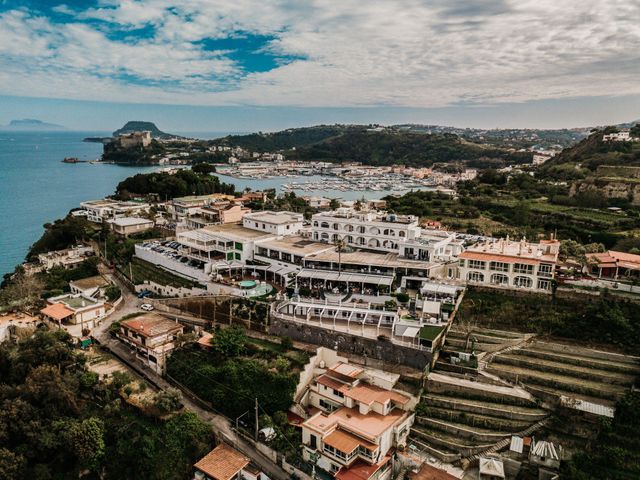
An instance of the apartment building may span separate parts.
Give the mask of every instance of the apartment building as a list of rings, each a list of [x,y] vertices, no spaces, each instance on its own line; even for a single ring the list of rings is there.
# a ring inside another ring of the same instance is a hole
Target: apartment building
[[[132,234],[144,232],[154,227],[154,221],[141,217],[120,217],[109,221],[112,231],[117,234],[126,237]]]
[[[189,217],[197,214],[200,208],[222,201],[231,201],[235,198],[231,195],[219,194],[212,194],[208,195],[197,195],[181,197],[177,197],[171,200],[167,206],[167,211],[170,217],[175,221],[181,221]]]
[[[501,288],[521,289],[546,292],[551,290],[552,284],[555,277],[555,269],[558,259],[560,243],[557,239],[543,240],[538,243],[532,243],[523,238],[519,241],[513,241],[508,238],[482,242],[466,249],[459,257],[458,277],[470,284]]]
[[[340,239],[350,246],[390,252],[398,252],[399,243],[419,237],[420,231],[417,217],[410,215],[385,214],[384,212],[370,211],[363,212],[347,208],[339,208],[334,211],[318,213],[312,216],[312,232],[313,240],[334,243]]]
[[[340,480],[385,480],[391,477],[394,448],[405,445],[415,415],[409,411],[416,404],[409,395],[392,389],[394,382],[388,377],[378,379],[383,387],[368,380],[376,380],[359,367],[340,361],[314,379],[309,386],[306,402],[309,409],[318,411],[302,423],[303,456],[306,460],[315,461],[315,465]]]
[[[66,269],[72,269],[78,266],[82,263],[89,257],[94,255],[93,247],[88,246],[79,245],[68,249],[43,253],[38,255],[38,261],[44,270],[49,270],[55,267],[62,267]]]
[[[87,212],[87,219],[92,222],[97,223],[102,223],[111,219],[127,216],[134,216],[139,215],[144,212],[149,213],[150,205],[146,203],[127,201],[120,201],[108,199],[101,199],[82,202],[80,204],[81,208]]]
[[[120,330],[117,334],[118,339],[135,350],[136,357],[151,368],[157,373],[163,373],[166,364],[166,360],[174,349],[176,336],[183,333],[183,326],[156,313],[149,313],[128,320],[122,321],[120,325]]]
[[[298,234],[302,230],[304,219],[302,214],[298,213],[283,211],[276,212],[272,211],[259,211],[245,214],[242,219],[242,225],[246,228],[263,232],[279,236],[285,236]]]
[[[185,218],[187,229],[191,230],[206,227],[204,226],[232,223],[241,223],[244,215],[251,213],[251,209],[243,206],[242,204],[228,201],[220,201],[196,208],[192,215]]]

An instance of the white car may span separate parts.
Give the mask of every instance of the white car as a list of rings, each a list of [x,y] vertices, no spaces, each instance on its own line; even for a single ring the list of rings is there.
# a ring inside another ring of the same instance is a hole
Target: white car
[[[146,311],[150,311],[154,310],[154,306],[148,303],[145,303],[140,306],[141,309]]]

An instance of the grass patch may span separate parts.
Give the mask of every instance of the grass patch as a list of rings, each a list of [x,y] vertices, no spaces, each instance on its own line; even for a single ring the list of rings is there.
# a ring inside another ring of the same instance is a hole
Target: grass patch
[[[436,339],[445,328],[441,326],[434,326],[426,325],[420,328],[420,338],[423,339],[432,341]]]
[[[130,264],[124,268],[125,276],[130,277],[130,271],[133,275],[132,282],[137,285],[142,284],[146,281],[151,281],[164,286],[168,285],[177,288],[181,287],[190,288],[200,286],[198,283],[173,274],[159,267],[138,258],[133,258]]]

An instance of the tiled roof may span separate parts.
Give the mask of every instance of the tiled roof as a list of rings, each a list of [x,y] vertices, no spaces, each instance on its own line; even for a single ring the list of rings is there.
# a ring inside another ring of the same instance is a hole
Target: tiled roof
[[[245,467],[249,464],[250,460],[239,452],[227,445],[223,443],[219,445],[194,465],[195,468],[203,472],[215,480],[230,480],[235,476]]]
[[[392,401],[401,405],[406,404],[409,400],[409,398],[394,391],[384,389],[361,381],[360,383],[344,392],[346,396],[366,405],[370,405],[376,402],[382,404]]]
[[[407,477],[411,480],[458,480],[457,478],[451,475],[445,471],[439,469],[426,463],[425,462],[417,473],[409,471]]]
[[[338,480],[367,480],[373,476],[376,472],[390,461],[391,456],[386,456],[383,460],[378,463],[372,465],[359,459],[348,469],[343,467],[336,473],[335,478]]]
[[[152,313],[140,316],[121,322],[121,325],[135,331],[144,337],[151,337],[180,330],[182,326],[175,322],[157,314]]]
[[[39,311],[44,315],[54,319],[60,321],[74,314],[74,311],[68,308],[62,303],[55,303],[48,306]]]
[[[362,440],[351,434],[342,430],[337,429],[322,440],[325,444],[329,445],[344,453],[348,454],[361,445],[371,451],[377,450],[378,446],[375,444]]]

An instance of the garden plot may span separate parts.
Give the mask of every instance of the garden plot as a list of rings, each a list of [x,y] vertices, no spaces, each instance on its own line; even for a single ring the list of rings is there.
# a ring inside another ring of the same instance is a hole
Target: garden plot
[[[454,351],[471,351],[471,348],[477,352],[494,352],[510,346],[519,344],[524,340],[528,338],[528,335],[518,333],[477,327],[473,327],[469,330],[465,330],[459,327],[453,327],[448,333],[445,342],[445,348]]]
[[[451,461],[452,452],[459,458],[471,456],[488,449],[514,434],[522,431],[548,416],[548,412],[538,407],[531,396],[521,389],[469,380],[464,378],[436,373],[430,373],[425,392],[416,410],[416,420],[412,429],[412,438],[429,447],[429,452],[445,461]]]

